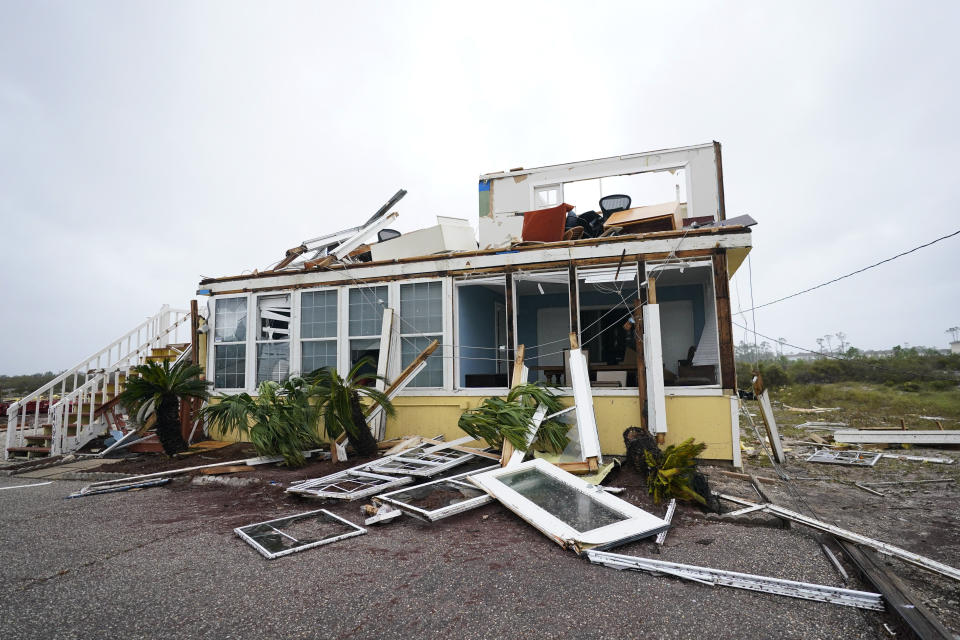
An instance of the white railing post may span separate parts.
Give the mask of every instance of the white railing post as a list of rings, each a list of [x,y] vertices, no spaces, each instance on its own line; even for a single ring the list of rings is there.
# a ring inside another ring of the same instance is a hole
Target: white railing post
[[[7,429],[3,460],[9,459],[10,455],[9,448],[13,446],[14,435],[18,427],[18,418],[19,408],[18,403],[14,403],[8,408],[7,415]]]

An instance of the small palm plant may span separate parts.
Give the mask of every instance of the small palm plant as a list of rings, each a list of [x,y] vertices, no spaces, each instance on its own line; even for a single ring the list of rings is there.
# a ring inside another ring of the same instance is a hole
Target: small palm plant
[[[161,363],[149,362],[133,367],[132,371],[134,375],[127,377],[124,390],[119,394],[118,401],[133,415],[139,414],[150,402],[153,406],[157,417],[156,427],[157,437],[167,455],[173,455],[187,449],[187,445],[182,436],[179,412],[181,399],[192,398],[208,399],[209,395],[207,388],[211,383],[199,377],[203,370],[197,365],[184,361],[172,365],[165,361]]]
[[[223,433],[234,433],[247,437],[260,456],[282,456],[286,465],[292,467],[302,466],[305,462],[303,451],[320,446],[319,427],[323,390],[300,377],[293,377],[282,383],[266,381],[259,385],[257,397],[253,397],[246,393],[219,397],[219,402],[204,409],[202,415],[210,427],[218,429]]]
[[[655,503],[659,503],[670,496],[681,500],[694,501],[708,507],[706,497],[699,494],[693,488],[697,483],[696,457],[706,449],[707,445],[703,443],[695,443],[692,437],[677,445],[670,445],[657,455],[650,451],[644,452],[648,469],[648,490]]]
[[[388,415],[394,415],[395,411],[390,399],[381,391],[368,385],[367,382],[383,378],[362,370],[375,366],[371,358],[364,358],[355,364],[345,377],[341,377],[333,367],[319,369],[308,375],[310,382],[321,389],[323,422],[325,431],[329,438],[334,439],[345,433],[349,442],[360,457],[374,457],[377,453],[377,443],[368,425],[361,398],[369,400],[372,404],[371,409],[379,404]]]
[[[562,406],[554,394],[548,388],[536,383],[514,386],[505,399],[494,397],[486,399],[477,407],[462,413],[458,424],[461,430],[477,439],[483,439],[494,448],[502,449],[504,440],[508,441],[516,450],[527,451],[527,438],[529,423],[540,403],[546,406],[548,415],[561,410]],[[561,453],[569,441],[566,435],[570,425],[554,420],[549,420],[542,423],[531,448]]]

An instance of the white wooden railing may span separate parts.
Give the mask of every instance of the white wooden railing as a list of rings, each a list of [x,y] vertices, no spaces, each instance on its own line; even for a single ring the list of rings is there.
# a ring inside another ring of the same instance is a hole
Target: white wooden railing
[[[165,304],[159,312],[105,347],[9,407],[6,434],[5,459],[10,458],[10,449],[26,446],[26,436],[42,435],[46,424],[52,427],[51,456],[77,449],[101,430],[104,421],[95,415],[97,409],[116,397],[121,392],[121,377],[150,354],[151,349],[168,347],[171,343],[190,342],[189,310],[172,309]],[[72,419],[76,423],[76,433],[69,436],[67,427]],[[44,401],[48,406],[47,414],[42,414],[40,409]],[[34,408],[30,411],[26,410],[32,402]]]

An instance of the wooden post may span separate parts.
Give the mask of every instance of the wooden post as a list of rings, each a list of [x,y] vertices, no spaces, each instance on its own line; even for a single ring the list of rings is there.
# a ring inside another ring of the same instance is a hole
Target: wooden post
[[[572,260],[569,265],[568,290],[570,318],[570,330],[579,336],[580,332],[579,311],[578,285],[576,268]]]
[[[511,356],[515,364],[518,355],[521,362],[523,358],[522,353],[514,354],[515,335],[514,328],[514,316],[515,312],[514,303],[514,289],[512,276],[512,272],[508,267],[505,271],[505,306],[506,328],[506,335],[507,339],[506,352],[508,367],[510,366]],[[510,383],[514,381],[511,378]]]
[[[524,368],[525,345],[521,344],[517,348],[511,383],[511,388],[517,387],[527,382],[523,374]],[[505,467],[511,458],[514,452],[514,447],[507,439],[503,439],[500,461],[501,467]]]
[[[657,304],[656,289],[656,277],[648,277],[647,280],[647,284],[648,296],[647,300],[649,304]]]
[[[737,386],[734,356],[734,346],[731,310],[729,292],[729,282],[725,249],[719,249],[713,257],[714,285],[716,301],[719,344],[720,376],[721,388],[735,392]]]
[[[640,425],[641,429],[647,429],[647,404],[646,371],[643,341],[643,333],[644,327],[642,309],[644,296],[641,288],[639,293],[640,297],[634,302],[633,310],[637,384],[640,413]],[[637,264],[638,278],[643,278],[645,274],[645,262],[640,260]]]
[[[189,441],[193,428],[193,418],[200,406],[200,399],[191,398],[180,401],[180,411],[181,433],[184,440],[189,445]],[[190,363],[197,364],[199,360],[198,352],[199,346],[199,325],[198,304],[196,299],[191,299],[190,304],[190,312],[191,316],[190,321],[190,346],[191,350]]]

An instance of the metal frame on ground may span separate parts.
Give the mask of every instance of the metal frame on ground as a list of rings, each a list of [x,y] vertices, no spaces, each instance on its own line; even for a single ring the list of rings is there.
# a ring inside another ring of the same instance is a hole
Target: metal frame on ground
[[[587,549],[585,553],[590,562],[621,570],[627,569],[665,574],[710,585],[720,585],[842,605],[872,610],[883,611],[884,607],[880,594],[729,571],[663,561]]]
[[[364,498],[381,492],[390,490],[413,482],[413,478],[406,476],[391,476],[372,473],[361,468],[352,468],[319,478],[306,480],[287,488],[285,492],[314,497],[329,498],[350,501]]]
[[[324,509],[312,511],[235,528],[234,532],[242,539],[253,547],[267,559],[273,559],[342,540],[348,538],[365,534],[367,530]],[[275,552],[270,551],[261,545],[248,531],[255,527],[265,527],[284,537],[299,542],[299,540],[283,532],[275,524],[283,522],[292,523],[310,518],[315,516],[328,518],[351,529],[345,533],[317,540]]]
[[[419,519],[432,522],[476,508],[494,501],[490,495],[484,493],[472,484],[463,481],[469,476],[497,469],[499,465],[489,467],[426,483],[412,487],[408,487],[377,496],[373,498],[374,503],[379,504],[385,503]],[[416,491],[430,491],[431,488],[468,489],[473,492],[480,491],[481,495],[471,498],[466,498],[462,501],[441,508],[430,510],[418,507],[402,500],[401,495]]]

